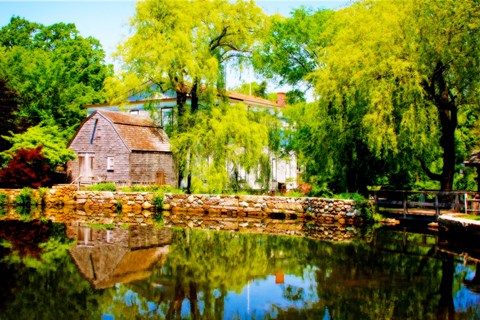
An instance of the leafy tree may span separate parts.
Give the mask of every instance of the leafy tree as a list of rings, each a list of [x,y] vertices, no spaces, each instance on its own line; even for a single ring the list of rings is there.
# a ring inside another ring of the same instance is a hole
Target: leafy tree
[[[87,114],[83,107],[86,104],[103,102],[104,98],[102,90],[104,78],[111,73],[113,68],[104,64],[104,52],[99,42],[91,37],[83,38],[73,24],[56,23],[50,26],[45,26],[13,16],[9,24],[0,29],[0,79],[5,82],[9,90],[16,93],[18,103],[13,113],[15,121],[15,128],[14,132],[19,133],[30,127],[43,123],[51,126],[56,125],[71,137],[80,123]]]
[[[298,89],[295,89],[291,90],[286,93],[287,101],[287,105],[300,103],[305,102],[306,102],[305,93]]]
[[[0,111],[4,118],[4,121],[2,122],[2,126],[0,126],[0,151],[8,149],[11,147],[11,143],[10,143],[1,136],[6,135],[11,131],[15,131],[15,121],[14,112],[18,107],[17,94],[11,90],[5,80],[0,79]]]
[[[6,136],[2,137],[7,140],[13,146],[8,150],[0,153],[0,158],[1,156],[5,162],[11,160],[16,152],[21,149],[34,149],[40,146],[42,147],[41,151],[48,161],[48,165],[52,168],[59,164],[63,164],[75,157],[73,151],[67,148],[66,141],[66,133],[61,131],[57,126],[35,126],[28,129],[24,133],[18,134],[12,134],[10,137]]]
[[[31,187],[36,188],[49,185],[51,178],[50,167],[46,158],[42,153],[42,147],[40,146],[34,149],[20,149],[16,151],[12,158],[4,169],[0,171],[0,184],[8,188]]]
[[[267,86],[267,82],[263,80],[260,84],[256,82],[247,83],[243,83],[239,86],[230,89],[232,90],[232,91],[249,95],[257,96],[258,97],[268,99]]]
[[[65,226],[49,222],[32,222],[27,224],[16,221],[10,222],[3,221],[0,230],[0,238],[4,245],[8,243],[10,248],[0,247],[1,256],[0,267],[1,274],[0,285],[4,289],[0,294],[0,307],[3,319],[31,319],[33,314],[36,319],[79,318],[101,318],[102,316],[98,307],[102,292],[94,289],[82,275],[66,250],[75,244],[65,236]]]
[[[226,63],[240,63],[249,56],[258,32],[263,27],[264,13],[251,1],[239,0],[234,2],[219,0],[205,2],[196,0],[180,1],[150,0],[138,2],[136,14],[130,23],[134,33],[119,48],[118,54],[124,63],[124,73],[121,78],[128,80],[128,84],[135,85],[147,83],[156,84],[150,88],[157,91],[175,90],[177,102],[176,129],[173,134],[187,134],[188,129],[194,127],[195,119],[192,115],[199,110],[199,99],[202,95],[202,104],[208,107],[212,105],[217,93],[224,91],[224,68]],[[187,175],[190,182],[191,170],[189,166],[191,157],[187,145],[184,161],[178,164],[180,180]],[[111,92],[120,92],[115,87],[118,81],[110,80]],[[186,102],[190,97],[190,103]]]
[[[459,125],[468,130],[466,119],[468,113],[478,106],[478,90],[480,82],[480,54],[477,35],[480,29],[480,7],[476,1],[435,1],[420,0],[408,2],[375,1],[360,2],[336,13],[326,37],[331,40],[318,57],[318,67],[312,78],[321,100],[319,107],[313,114],[319,121],[312,126],[319,150],[326,153],[337,147],[340,153],[331,156],[331,169],[337,172],[343,171],[348,175],[350,163],[343,160],[344,152],[355,150],[354,155],[359,162],[377,164],[377,173],[370,171],[377,179],[383,176],[389,181],[399,181],[401,185],[406,185],[425,173],[430,179],[439,181],[441,190],[451,190],[453,186],[458,142],[464,138],[457,134]],[[372,177],[361,183],[379,181]]]
[[[269,167],[263,164],[269,164],[269,156],[266,151],[269,145],[269,127],[266,123],[274,123],[279,120],[272,115],[247,110],[243,105],[225,105],[197,113],[197,123],[188,133],[176,136],[171,140],[174,153],[179,160],[184,159],[189,162],[193,175],[192,187],[195,192],[210,192],[219,193],[229,189],[237,190],[241,189],[242,171],[246,173],[256,173],[263,184],[268,183],[268,179],[264,179],[269,171]]]
[[[303,7],[291,11],[291,17],[287,18],[280,15],[275,15],[270,18],[270,25],[260,44],[254,54],[253,64],[255,69],[262,75],[269,79],[274,79],[281,85],[287,84],[296,86],[305,82],[309,82],[308,75],[318,68],[318,59],[316,51],[319,47],[323,47],[326,43],[324,31],[326,23],[334,13],[330,10],[314,10]]]

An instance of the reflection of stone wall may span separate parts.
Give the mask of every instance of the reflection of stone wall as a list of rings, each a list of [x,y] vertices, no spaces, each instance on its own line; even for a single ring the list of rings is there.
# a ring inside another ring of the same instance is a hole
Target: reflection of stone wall
[[[165,223],[170,226],[222,230],[231,230],[247,232],[313,236],[320,239],[338,240],[352,238],[355,229],[351,227],[362,222],[356,207],[356,202],[351,200],[338,200],[315,198],[297,198],[262,196],[235,196],[213,195],[188,195],[166,194],[164,200],[164,209],[169,211],[164,212]]]
[[[43,201],[42,194],[38,189],[33,190],[33,197],[38,206],[31,214],[32,217],[40,217],[40,215],[48,219],[59,222],[67,222],[75,219],[87,223],[102,223],[106,224],[119,223],[152,223],[151,219],[155,208],[152,202],[154,197],[153,193],[143,192],[115,192],[77,191],[77,187],[73,185],[59,185],[43,191]],[[8,205],[6,217],[14,219],[19,214],[12,208],[15,202],[15,199],[22,190],[20,189],[0,189],[0,193],[5,193],[8,197]],[[42,200],[45,208],[42,212],[37,212],[40,208]]]
[[[167,225],[180,227],[201,228],[220,230],[233,230],[250,232],[303,235],[314,233],[316,238],[335,239],[342,239],[351,237],[352,226],[362,222],[355,200],[338,200],[315,198],[298,198],[263,196],[194,195],[166,194],[164,200],[164,218]],[[66,185],[47,190],[45,197],[46,210],[42,213],[45,218],[59,222],[79,221],[83,223],[91,223],[114,224],[122,223],[137,224],[150,224],[155,210],[153,203],[154,194],[145,192],[112,192],[76,191],[76,186]],[[21,190],[14,190],[17,194]]]

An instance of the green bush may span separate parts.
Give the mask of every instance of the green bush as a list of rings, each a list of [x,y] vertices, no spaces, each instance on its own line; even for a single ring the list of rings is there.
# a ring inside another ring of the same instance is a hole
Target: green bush
[[[171,193],[184,194],[183,190],[179,189],[176,189],[175,187],[168,185],[133,185],[135,186],[126,187],[122,187],[122,192],[154,192]]]
[[[17,207],[21,207],[25,208],[30,207],[36,205],[36,201],[35,201],[33,193],[33,189],[32,189],[28,187],[24,187],[20,192],[15,199],[15,204]]]
[[[0,192],[0,207],[3,207],[7,205],[8,203],[8,195],[2,192]]]
[[[47,188],[40,188],[38,189],[39,193],[40,200],[40,204],[43,208],[45,205],[45,198],[47,193],[49,189]]]
[[[155,206],[157,211],[162,210],[163,204],[164,193],[160,192],[156,192],[158,193],[155,193],[152,201]]]
[[[360,217],[366,221],[369,222],[375,221],[378,218],[376,213],[375,206],[372,201],[366,200],[355,200],[357,204],[357,207],[360,212]]]
[[[114,192],[116,191],[116,187],[115,183],[101,183],[93,185],[87,187],[86,189],[89,191],[110,191]]]
[[[115,204],[116,213],[119,214],[121,214],[123,208],[123,204],[121,200],[117,200]]]

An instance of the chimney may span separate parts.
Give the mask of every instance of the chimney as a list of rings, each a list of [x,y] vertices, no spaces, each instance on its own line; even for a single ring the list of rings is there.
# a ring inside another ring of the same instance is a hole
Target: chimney
[[[287,101],[286,93],[284,92],[278,92],[277,95],[277,102],[276,100],[277,106],[281,108],[286,107]]]

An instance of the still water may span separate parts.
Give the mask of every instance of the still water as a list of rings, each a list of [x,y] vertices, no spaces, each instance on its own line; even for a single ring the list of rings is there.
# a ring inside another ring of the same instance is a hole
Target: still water
[[[109,229],[82,226],[74,223],[64,224],[45,222],[0,221],[0,319],[280,319],[480,319],[480,262],[476,263],[479,250],[467,251],[431,232],[413,232],[405,228],[380,227],[360,231],[357,238],[350,242],[325,242],[304,238],[184,229],[172,229],[149,226],[134,226]]]

